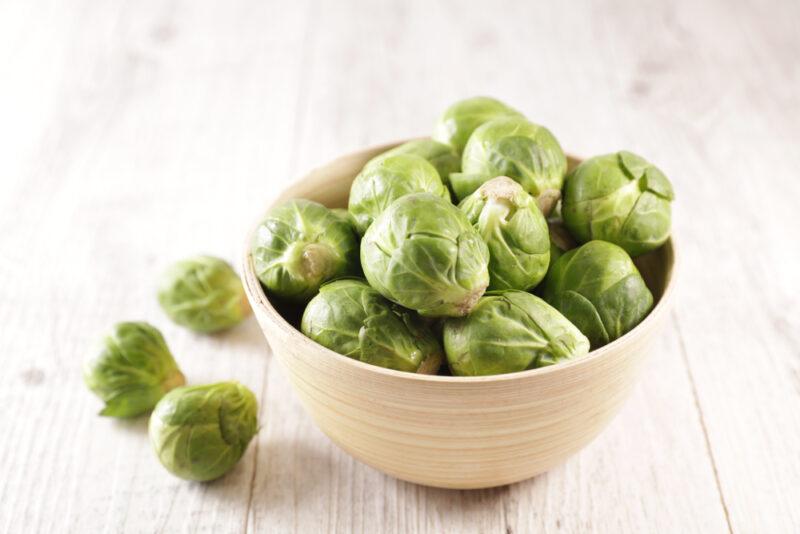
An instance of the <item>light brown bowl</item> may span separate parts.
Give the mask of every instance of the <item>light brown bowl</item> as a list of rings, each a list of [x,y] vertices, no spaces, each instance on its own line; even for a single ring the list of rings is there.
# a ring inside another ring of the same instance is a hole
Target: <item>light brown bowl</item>
[[[675,253],[672,239],[658,250],[636,261],[657,302],[649,316],[631,332],[583,358],[549,367],[510,374],[481,377],[428,376],[389,370],[350,359],[325,348],[308,339],[281,316],[264,293],[253,268],[248,245],[243,264],[245,288],[254,313],[272,349],[285,368],[299,398],[323,432],[352,456],[397,478],[426,485],[450,488],[482,488],[502,485],[530,478],[555,466],[588,444],[607,424],[617,412],[634,385],[653,337],[660,331],[670,306]],[[331,207],[346,207],[351,182],[367,160],[397,144],[364,150],[338,159],[313,171],[278,197],[274,204],[293,198],[310,198]]]

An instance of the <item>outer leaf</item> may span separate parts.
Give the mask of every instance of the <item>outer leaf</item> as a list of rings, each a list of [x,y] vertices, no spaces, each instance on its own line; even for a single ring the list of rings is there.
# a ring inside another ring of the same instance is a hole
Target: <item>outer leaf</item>
[[[515,372],[547,365],[586,354],[589,349],[589,341],[566,318],[540,298],[522,291],[509,290],[488,292],[468,317],[446,319],[444,326],[444,338],[445,350],[451,370],[455,375],[466,376],[488,375]]]
[[[177,388],[164,397],[158,404],[151,417],[149,427],[149,436],[156,453],[163,466],[175,475],[188,480],[205,481],[216,479],[231,470],[240,459],[258,428],[256,399],[250,390],[237,382],[222,382],[215,384]]]
[[[606,331],[609,333],[609,339],[616,339],[629,331],[645,318],[653,306],[653,297],[638,272],[630,274],[602,293],[597,298],[597,308],[602,316]]]
[[[407,308],[413,309],[425,316],[459,316],[467,314],[488,285],[488,249],[462,212],[448,202],[429,194],[411,194],[396,200],[369,228],[362,241],[361,256],[362,266],[369,283],[385,297]]]
[[[184,376],[180,371],[160,332],[155,327],[143,322],[123,322],[115,325],[112,331],[102,341],[97,349],[84,364],[83,372],[86,385],[105,402],[105,407],[99,414],[116,417],[133,417],[151,410],[167,392],[185,382]]]
[[[271,210],[255,232],[251,246],[251,250],[256,273],[260,281],[271,294],[293,301],[304,301],[314,295],[325,281],[358,272],[358,241],[350,224],[319,203],[302,199],[296,199],[287,202]]]
[[[498,176],[506,176],[520,183],[525,191],[536,197],[547,194],[551,196],[552,190],[561,190],[567,166],[566,158],[556,138],[545,128],[518,117],[507,117],[495,119],[485,123],[475,130],[464,150],[462,158],[462,174],[482,176],[484,182]],[[457,195],[470,194],[475,191],[463,186],[458,187],[454,184],[453,188]],[[473,177],[468,183],[477,182]]]
[[[457,102],[448,108],[438,120],[434,129],[433,139],[452,146],[460,155],[475,129],[486,122],[499,117],[512,116],[522,117],[522,114],[498,100],[492,98],[479,96],[470,98]]]
[[[158,300],[165,313],[176,323],[196,331],[207,333],[220,331],[238,324],[251,312],[239,277],[228,263],[221,259],[209,256],[196,256],[173,264],[160,278],[158,292]]]
[[[591,347],[599,347],[605,345],[612,339],[609,335],[603,321],[593,303],[581,294],[575,291],[568,290],[559,294],[558,298],[555,302],[554,306],[582,332],[589,339]]]
[[[489,269],[490,279],[490,289],[533,289],[545,275],[549,261],[550,251],[547,223],[532,197],[525,192],[519,184],[506,177],[497,177],[487,182],[459,205],[488,246],[490,255]]]
[[[638,198],[636,204],[630,212],[628,217],[618,232],[618,240],[620,245],[633,256],[637,256],[646,253],[659,247],[668,239],[670,233],[671,217],[671,206],[669,201],[649,191],[645,191]]]
[[[382,307],[378,301],[382,299],[377,292],[365,290],[363,281],[352,279],[345,279],[331,282],[322,286],[318,295],[311,300],[307,305],[301,321],[301,330],[306,336],[327,347],[346,356],[360,359],[360,330],[367,317],[376,310],[380,311]]]
[[[590,339],[593,350],[625,334],[637,325],[649,312],[653,303],[653,297],[627,253],[621,248],[605,241],[592,241],[566,253],[554,263],[544,282],[544,298],[563,313]]]
[[[661,171],[639,156],[625,151],[596,157],[586,160],[570,173],[565,180],[562,213],[565,224],[575,239],[584,243],[596,238],[614,243],[624,248],[629,254],[636,256],[658,248],[669,238],[671,219],[670,202],[674,196],[671,184]]]
[[[674,198],[674,192],[671,184],[664,174],[658,168],[650,166],[647,170],[644,177],[644,189],[653,193],[668,201],[672,201]]]
[[[483,184],[487,181],[486,175],[482,174],[451,173],[449,181],[451,189],[456,199],[464,199],[474,192]]]
[[[434,167],[420,156],[402,154],[383,158],[377,162],[366,165],[360,174],[353,181],[350,192],[348,209],[354,220],[359,233],[363,234],[372,223],[394,200],[411,193],[430,193],[449,201],[451,195]]]
[[[423,325],[413,312],[396,307],[362,280],[344,279],[324,285],[318,295],[307,305],[301,324],[301,330],[305,335],[324,346],[346,356],[375,365],[403,371],[435,373],[443,359],[441,346],[427,327]]]
[[[419,139],[404,143],[377,156],[368,162],[365,167],[377,164],[389,157],[399,155],[415,155],[423,158],[435,167],[443,183],[447,186],[449,179],[449,175],[459,171],[461,163],[461,157],[452,146],[432,139]]]

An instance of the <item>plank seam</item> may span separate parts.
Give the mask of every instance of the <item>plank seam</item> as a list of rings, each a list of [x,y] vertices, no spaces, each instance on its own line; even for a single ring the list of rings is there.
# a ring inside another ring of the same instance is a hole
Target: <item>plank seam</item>
[[[696,408],[704,439],[707,453],[709,458],[718,492],[720,502],[728,528],[728,533],[733,534],[733,530],[728,507],[724,495],[717,465],[711,445],[704,414],[700,403],[696,385],[691,366],[689,362],[688,353],[678,319],[677,315],[674,310],[671,313],[677,334],[679,347],[685,366],[686,372],[690,385],[694,403]]]
[[[253,499],[255,491],[256,477],[258,469],[259,448],[260,438],[254,443],[254,464],[252,474],[250,480],[247,504],[244,517],[244,527],[243,532],[249,532],[250,522],[250,514],[252,507]],[[259,408],[259,417],[263,417],[267,395],[268,383],[268,378],[270,375],[270,370],[273,359],[271,357],[265,364],[264,369]],[[264,431],[269,422],[267,420],[264,426],[259,427],[259,434]]]

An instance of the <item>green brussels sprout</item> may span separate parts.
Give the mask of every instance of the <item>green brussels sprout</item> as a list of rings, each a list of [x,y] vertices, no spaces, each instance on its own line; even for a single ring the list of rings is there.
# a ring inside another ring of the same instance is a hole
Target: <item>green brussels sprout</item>
[[[351,358],[367,363],[396,370],[428,374],[435,374],[442,363],[443,353],[440,343],[415,312],[402,308],[388,301],[361,279],[342,279],[322,285],[318,295],[309,302],[302,317],[301,330],[307,337],[332,350]]]
[[[402,154],[388,157],[370,165],[368,164],[354,180],[351,187],[348,208],[355,222],[357,231],[363,235],[374,220],[381,213],[395,200],[410,193],[430,193],[450,201],[450,194],[435,168],[420,156]]]
[[[271,209],[254,234],[251,245],[251,250],[255,271],[259,279],[269,293],[291,301],[304,301],[310,299],[325,281],[358,272],[358,240],[350,224],[319,203],[303,199],[294,199]]]
[[[450,145],[460,154],[464,151],[465,146],[473,132],[484,123],[496,118],[509,116],[522,117],[520,112],[493,98],[478,96],[459,101],[450,106],[439,118],[434,128],[433,139],[442,143]]]
[[[491,120],[476,129],[465,147],[462,158],[462,172],[450,175],[451,187],[459,201],[473,192],[484,182],[497,176],[507,176],[520,183],[525,191],[536,197],[540,208],[545,215],[549,215],[559,198],[567,166],[567,160],[558,142],[549,130],[520,117],[508,117]]]
[[[160,332],[154,327],[144,322],[123,322],[115,325],[112,331],[103,338],[97,351],[84,363],[83,372],[84,380],[89,389],[104,401],[105,406],[100,415],[124,418],[136,416],[151,410],[167,392],[185,383],[185,379],[178,367]]]
[[[334,208],[330,211],[341,220],[349,224],[353,227],[353,231],[355,231],[355,222],[352,216],[348,210],[344,208]]]
[[[158,300],[165,313],[176,323],[198,332],[209,333],[227,329],[240,323],[251,311],[240,279],[230,265],[223,260],[209,256],[197,256],[175,263],[163,274],[159,282],[158,293]]]
[[[459,206],[487,244],[490,252],[489,271],[490,279],[489,290],[514,289],[527,290],[536,286],[545,276],[549,261],[550,247],[547,223],[533,198],[525,192],[518,183],[506,177],[496,177],[483,184],[479,189],[461,202]]]
[[[589,350],[589,340],[559,312],[540,298],[523,290],[488,291],[479,301],[468,317],[445,319],[443,333],[445,353],[452,373],[458,376],[474,376],[510,373],[551,365],[587,354]]]
[[[637,256],[656,249],[669,238],[671,223],[671,205],[674,195],[671,183],[659,169],[633,153],[624,151],[595,157],[582,162],[565,179],[562,213],[565,224],[575,239],[582,243],[595,239],[603,240],[619,245],[632,256]]]
[[[543,284],[543,295],[546,301],[559,310],[589,338],[593,350],[620,337],[632,329],[646,317],[653,305],[653,297],[628,254],[620,247],[611,243],[595,240],[564,253],[552,267]]]
[[[370,160],[365,167],[376,164],[389,157],[399,155],[415,155],[423,158],[435,167],[443,183],[447,184],[451,173],[458,172],[461,164],[461,159],[459,155],[452,146],[431,139],[425,138],[410,141],[402,144],[379,155]]]
[[[446,200],[427,193],[407,195],[397,200],[375,220],[366,233],[361,243],[361,263],[368,282],[385,297],[403,306],[417,311],[424,316],[460,316],[468,314],[488,285],[488,248],[462,212]]]
[[[221,382],[215,384],[183,387],[173,390],[158,403],[150,418],[149,425],[149,436],[159,460],[166,469],[180,478],[197,481],[209,481],[220,477],[232,469],[243,455],[249,443],[258,430],[256,398],[248,388],[236,382]]]

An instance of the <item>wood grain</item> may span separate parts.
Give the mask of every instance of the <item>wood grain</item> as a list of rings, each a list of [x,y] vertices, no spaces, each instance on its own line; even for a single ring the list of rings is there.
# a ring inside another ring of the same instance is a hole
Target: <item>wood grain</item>
[[[209,2],[7,0],[0,3],[0,288],[0,424],[0,531],[13,532],[239,532],[243,530],[285,532],[796,532],[800,526],[796,503],[800,501],[800,243],[796,240],[800,125],[799,3],[779,0],[571,3],[441,1],[437,2]],[[324,438],[299,406],[285,376],[264,348],[254,320],[223,337],[197,337],[172,326],[156,307],[152,288],[156,273],[174,259],[203,251],[236,260],[252,219],[294,178],[342,153],[428,131],[437,113],[457,98],[484,93],[506,100],[552,130],[571,153],[590,155],[628,147],[660,165],[676,186],[675,230],[682,246],[683,266],[675,312],[628,404],[597,440],[566,464],[528,482],[497,489],[471,492],[436,490],[393,480],[353,460]],[[254,388],[262,403],[262,429],[237,470],[212,485],[192,485],[173,479],[158,466],[143,436],[144,423],[120,424],[94,416],[99,404],[82,386],[78,365],[89,343],[115,320],[149,319],[161,327],[191,382],[235,378]]]

